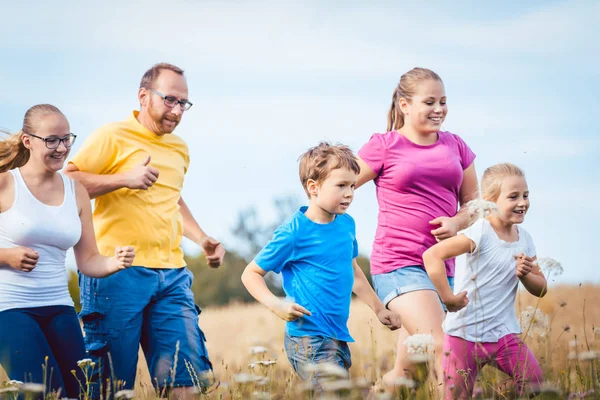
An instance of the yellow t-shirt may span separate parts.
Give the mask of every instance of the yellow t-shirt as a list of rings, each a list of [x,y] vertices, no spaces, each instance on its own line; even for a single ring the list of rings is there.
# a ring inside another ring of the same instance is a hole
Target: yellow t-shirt
[[[134,111],[130,118],[121,122],[107,124],[94,131],[71,161],[81,171],[97,174],[115,174],[125,172],[144,162],[149,154],[152,158],[149,165],[159,170],[158,180],[147,190],[122,188],[96,198],[93,215],[96,237],[100,253],[106,256],[113,256],[116,247],[130,245],[134,247],[136,253],[134,265],[150,268],[179,268],[185,266],[182,249],[180,248],[183,232],[183,223],[178,202],[183,185],[184,177],[189,165],[189,152],[186,143],[179,137],[173,134],[157,135],[146,128],[136,119],[138,112]]]

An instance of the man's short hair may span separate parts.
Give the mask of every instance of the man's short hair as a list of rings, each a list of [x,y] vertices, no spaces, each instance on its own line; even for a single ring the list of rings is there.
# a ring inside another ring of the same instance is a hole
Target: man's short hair
[[[158,63],[153,66],[148,70],[144,74],[141,80],[140,84],[140,88],[144,88],[148,89],[153,87],[152,86],[160,74],[161,70],[169,70],[174,72],[184,77],[184,71],[180,68],[174,65],[167,63]]]

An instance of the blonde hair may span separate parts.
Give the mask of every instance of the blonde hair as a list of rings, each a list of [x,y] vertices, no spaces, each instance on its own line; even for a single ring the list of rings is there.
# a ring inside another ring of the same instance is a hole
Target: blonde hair
[[[21,167],[27,163],[30,157],[30,150],[25,147],[22,141],[22,136],[29,133],[33,134],[41,118],[46,115],[57,113],[64,116],[64,114],[55,106],[48,104],[39,104],[28,109],[25,114],[21,130],[14,135],[9,132],[3,131],[2,132],[10,135],[7,139],[0,141],[0,174],[13,169]]]
[[[482,197],[485,200],[495,202],[497,201],[501,191],[501,188],[504,178],[512,176],[525,177],[525,175],[522,169],[515,165],[510,163],[500,163],[487,168],[483,174],[481,183]]]
[[[398,130],[404,126],[404,115],[400,109],[399,100],[403,98],[410,103],[417,90],[418,83],[427,80],[437,80],[443,84],[442,80],[438,74],[429,69],[417,67],[403,74],[397,86],[394,91],[392,99],[392,103],[388,114],[386,131]]]
[[[307,187],[308,180],[313,180],[318,183],[320,183],[325,180],[332,170],[343,168],[347,168],[357,174],[361,173],[357,158],[349,147],[341,144],[333,145],[326,142],[321,142],[316,146],[309,149],[299,158],[299,174],[300,180],[305,191],[310,198]]]

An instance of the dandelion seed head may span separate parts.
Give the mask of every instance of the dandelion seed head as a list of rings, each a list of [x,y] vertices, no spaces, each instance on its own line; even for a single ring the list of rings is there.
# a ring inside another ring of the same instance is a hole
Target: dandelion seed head
[[[408,336],[406,340],[403,342],[406,346],[408,354],[428,354],[433,352],[435,342],[433,336],[430,334],[417,334]]]
[[[409,388],[411,389],[416,387],[416,383],[414,380],[401,376],[403,377],[396,378],[393,382],[393,386],[396,387],[404,387]]]
[[[341,379],[343,380],[328,381],[322,382],[321,385],[322,390],[326,392],[337,392],[351,390],[354,388],[353,382],[347,379]]]
[[[472,219],[476,219],[485,218],[495,213],[499,213],[498,207],[496,203],[481,199],[482,198],[478,198],[468,202],[466,205],[469,213]]]
[[[263,346],[254,346],[249,349],[249,353],[250,355],[254,355],[268,353],[269,351],[269,349]]]
[[[554,259],[549,257],[542,257],[538,259],[537,258],[536,263],[545,274],[548,277],[552,276],[557,276],[561,275],[564,271],[561,263]]]
[[[520,319],[521,327],[522,330],[528,331],[527,336],[531,337],[538,336],[542,338],[545,338],[547,334],[549,325],[548,316],[539,309],[529,306],[524,310],[522,311]]]
[[[348,377],[348,371],[342,367],[337,364],[333,363],[320,363],[316,364],[307,364],[303,366],[304,371],[309,374],[313,374],[317,375],[321,377],[325,377],[338,378],[343,379]]]
[[[579,352],[578,359],[581,361],[590,361],[599,358],[600,354],[600,353],[597,352],[592,350],[592,351]]]
[[[120,390],[115,394],[115,398],[118,399],[134,399],[135,397],[135,391],[133,390]]]

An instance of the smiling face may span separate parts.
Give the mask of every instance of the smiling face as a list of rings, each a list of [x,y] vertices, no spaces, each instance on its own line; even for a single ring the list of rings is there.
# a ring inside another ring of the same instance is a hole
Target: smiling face
[[[70,134],[70,127],[68,122],[64,115],[60,113],[47,113],[37,117],[32,132],[24,132],[22,139],[24,146],[30,150],[30,160],[38,165],[55,172],[61,170],[70,152],[70,146],[65,145],[64,141],[56,142],[60,139],[69,138]],[[58,142],[58,147],[53,149],[47,148],[52,146]],[[68,139],[66,144],[73,144]],[[29,133],[38,137],[36,137],[27,134]]]
[[[180,122],[184,112],[179,103],[172,107],[167,106],[163,97],[156,93],[157,92],[165,96],[171,96],[181,101],[188,101],[188,87],[184,76],[168,69],[163,69],[152,84],[153,91],[146,88],[141,88],[139,93],[140,105],[141,103],[140,117],[148,124],[147,128],[159,135],[172,133]]]
[[[529,195],[529,191],[526,180],[523,176],[506,176],[503,180],[496,204],[497,204],[500,212],[499,218],[506,224],[519,224],[523,222],[530,205]]]
[[[413,95],[410,100],[400,98],[400,107],[404,116],[405,126],[421,134],[427,134],[434,133],[439,131],[448,111],[444,86],[440,80],[428,79],[419,82]]]

